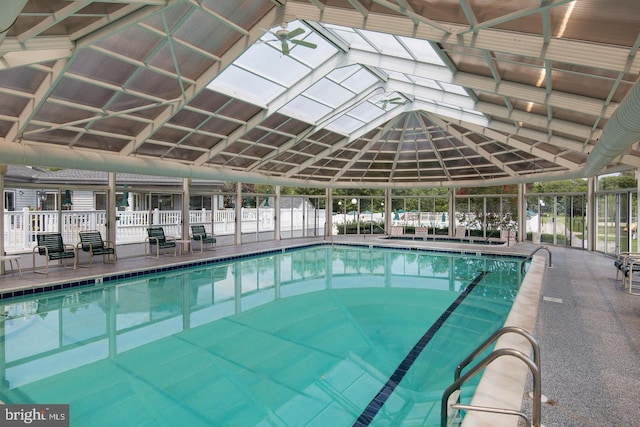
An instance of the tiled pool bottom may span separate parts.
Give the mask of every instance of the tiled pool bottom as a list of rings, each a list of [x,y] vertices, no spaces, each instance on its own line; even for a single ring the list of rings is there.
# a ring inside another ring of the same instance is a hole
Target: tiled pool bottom
[[[198,318],[203,315],[205,310],[200,311],[194,310],[191,316],[187,316],[188,319],[183,318],[180,323],[176,319],[174,326],[179,332],[170,337],[166,337],[156,341],[147,342],[144,346],[138,345],[137,340],[146,339],[150,334],[148,333],[154,331],[154,324],[158,329],[162,329],[161,324],[165,327],[171,328],[171,323],[170,319],[163,318],[163,313],[169,313],[179,311],[180,304],[173,304],[166,302],[170,300],[162,296],[168,296],[175,291],[176,286],[172,286],[162,282],[159,277],[153,275],[148,278],[143,278],[142,282],[148,282],[145,289],[150,288],[155,289],[152,293],[154,300],[164,301],[163,309],[153,310],[149,316],[154,318],[145,324],[144,332],[139,330],[136,326],[131,326],[132,321],[135,325],[137,315],[133,316],[129,313],[119,313],[116,308],[115,316],[120,322],[124,322],[124,329],[118,329],[114,343],[110,343],[109,346],[117,350],[117,354],[113,360],[108,360],[109,363],[99,360],[94,367],[99,367],[98,371],[105,369],[107,373],[111,371],[106,367],[101,365],[110,365],[114,362],[121,364],[128,360],[133,359],[145,360],[150,362],[155,360],[155,355],[159,354],[162,362],[165,358],[172,359],[175,357],[179,359],[180,363],[176,361],[175,365],[169,364],[174,369],[180,369],[180,366],[194,365],[187,362],[188,354],[197,353],[193,348],[205,349],[205,356],[199,356],[199,358],[209,360],[209,365],[215,365],[216,368],[224,367],[223,371],[213,369],[216,373],[215,377],[221,381],[225,379],[229,381],[233,384],[250,374],[246,372],[248,365],[257,372],[262,372],[262,375],[257,375],[260,377],[264,376],[264,371],[259,370],[272,365],[278,365],[278,375],[267,375],[270,379],[276,378],[276,384],[291,392],[294,391],[301,394],[297,398],[293,398],[286,400],[286,404],[281,404],[278,409],[273,411],[275,419],[286,418],[294,415],[284,415],[288,412],[285,407],[296,413],[295,404],[296,399],[302,399],[306,396],[308,399],[310,391],[304,387],[305,384],[320,387],[321,384],[321,390],[317,392],[321,395],[338,395],[346,393],[350,398],[335,404],[342,408],[350,402],[354,404],[353,408],[360,409],[365,406],[367,402],[362,402],[362,398],[358,398],[357,390],[359,385],[364,384],[369,386],[364,388],[370,391],[371,385],[370,381],[382,381],[380,377],[388,377],[392,373],[394,366],[401,357],[407,351],[407,347],[416,341],[420,334],[424,333],[425,328],[425,324],[419,321],[420,325],[413,328],[409,328],[413,334],[404,339],[402,334],[393,329],[394,327],[401,331],[408,327],[412,322],[406,319],[402,320],[402,316],[406,310],[398,307],[411,307],[412,303],[416,305],[415,301],[419,300],[416,294],[409,297],[399,298],[402,302],[398,304],[394,304],[394,298],[387,292],[391,292],[394,294],[401,292],[408,291],[408,289],[375,289],[386,293],[377,297],[364,295],[362,289],[341,289],[339,285],[335,290],[332,286],[325,298],[332,304],[338,304],[339,310],[330,305],[331,309],[322,309],[322,298],[319,298],[319,293],[299,295],[290,295],[286,293],[292,291],[292,287],[283,286],[280,290],[284,293],[279,300],[272,303],[286,308],[281,315],[269,311],[266,306],[260,305],[257,301],[264,297],[264,293],[258,292],[252,293],[249,289],[246,300],[244,296],[240,302],[228,301],[228,303],[219,304],[220,300],[215,305],[207,308],[208,312],[207,317],[211,315],[213,311],[220,310],[224,311],[224,307],[233,312],[233,306],[239,303],[243,311],[231,318],[219,320],[225,327],[218,326],[217,328],[210,329],[208,322],[200,323],[204,321]],[[372,361],[368,361],[368,359],[359,349],[357,337],[361,339],[366,338],[364,347],[371,346],[372,348],[381,347],[386,349],[386,345],[374,345],[378,336],[373,333],[377,331],[380,336],[392,336],[399,340],[398,346],[405,349],[396,353],[390,350],[388,356],[394,362],[388,365],[380,365],[379,362],[375,362],[376,358]],[[241,349],[245,346],[247,342],[256,343],[258,349],[267,349],[267,354],[263,356],[269,359],[267,361],[251,363],[225,353],[225,350],[232,351],[232,349]],[[314,369],[312,362],[317,359],[322,362],[321,365],[334,366],[349,366],[353,368],[352,363],[360,367],[360,370],[364,369],[364,374],[358,375],[357,378],[368,378],[369,381],[351,381],[347,379],[343,368],[340,368],[341,374],[334,378],[329,374],[333,371],[330,369]],[[327,257],[303,257],[298,259],[301,277],[301,281],[307,286],[314,283],[314,266]],[[297,327],[301,327],[303,322],[298,322],[294,325],[284,328],[283,323],[286,319],[292,316],[297,319],[305,318],[306,313],[316,321],[310,323],[313,325],[318,324],[323,327],[323,332],[314,332],[312,327],[305,333],[299,331],[296,333],[292,333]],[[230,396],[235,396],[234,402],[242,402],[242,398],[247,399],[247,393],[257,400],[248,406],[252,408],[257,407],[257,408],[264,407],[270,399],[262,400],[259,396],[259,392],[244,389],[240,394],[242,396],[237,396],[233,393],[226,393]],[[215,337],[215,343],[224,342],[225,346],[221,344],[224,350],[221,356],[220,349],[209,349],[206,344],[197,344],[192,339],[194,335],[199,335],[195,332],[200,330],[203,337]],[[114,288],[118,295],[129,292],[139,297],[145,295],[139,288],[143,285],[133,286],[130,291],[125,287],[115,283],[113,287],[107,286],[97,287],[105,290]],[[281,329],[267,330],[266,333],[267,337],[263,336],[266,327],[265,319],[270,319],[272,318],[279,319],[276,323],[290,332],[281,337],[276,333]],[[344,356],[344,351],[340,351],[341,346],[346,345],[346,343],[353,343],[357,344],[350,350],[353,354],[349,353],[350,358],[344,358],[339,360],[347,360],[347,362],[337,362],[329,357],[339,355]],[[145,371],[144,367],[135,367],[129,364],[115,366],[118,368],[112,373],[114,374],[123,370],[135,373],[135,378],[131,382],[135,383],[138,378],[138,371]],[[337,333],[328,327],[333,324],[342,326],[342,331],[347,335],[338,341],[339,346],[337,350],[331,347],[331,339],[337,336],[341,337],[340,333]],[[297,369],[289,368],[297,365],[303,372],[310,371],[313,379],[317,377],[325,380],[329,379],[329,381],[321,381],[317,384],[304,375],[301,379],[304,383],[296,383],[296,379],[300,374]],[[146,387],[154,388],[155,381],[159,381],[164,384],[164,381],[155,377],[161,374],[152,368],[153,373],[149,372],[146,378]],[[416,390],[413,390],[414,384],[420,383],[421,385],[424,381],[424,372],[422,372],[414,378],[409,377],[410,384],[409,393],[416,393]],[[386,316],[377,319],[375,314],[376,312],[391,314],[393,319],[398,318],[397,324],[391,325],[385,325],[384,320]],[[340,318],[341,320],[332,322],[330,317],[327,313],[336,312],[343,316],[346,315],[352,321],[347,326],[343,326],[345,322],[345,318]],[[184,307],[184,301],[185,295],[189,294],[191,301],[198,301],[198,305],[203,304],[201,300],[203,296],[193,296],[192,289],[188,291],[185,287],[182,296],[183,298],[181,307]],[[323,348],[324,352],[319,355],[311,357],[304,357],[300,350],[305,350],[319,348]],[[370,269],[372,272],[376,268],[375,263],[370,263],[371,257],[364,257],[365,263],[357,264],[358,269]],[[260,285],[264,291],[273,288],[268,278],[271,274],[266,277],[260,275],[258,277],[260,281]],[[363,301],[373,300],[378,301],[378,310],[373,310],[373,314],[363,306]],[[332,383],[337,377],[349,383],[348,392],[347,389],[337,388],[337,385]],[[106,307],[110,307],[107,301],[112,301],[113,296],[102,295],[102,301],[100,307],[104,311]],[[253,321],[247,320],[248,313],[258,313],[263,312],[263,317],[259,320]],[[308,306],[304,304],[294,304],[295,300],[307,298],[308,295],[313,295],[313,298],[309,297]],[[317,405],[328,401],[318,398],[317,400],[315,394],[311,392],[312,400]],[[387,410],[391,410],[398,404],[397,400],[391,399],[388,404]],[[96,378],[88,372],[83,372],[80,378],[90,378],[96,381],[100,378]],[[266,425],[314,425],[312,420],[307,420],[309,421],[302,424],[277,424],[263,424]],[[192,282],[203,279],[197,275],[191,274],[188,280]],[[379,329],[373,330],[363,330],[362,325],[375,326]],[[141,354],[143,348],[151,347],[150,353],[146,355]],[[327,414],[332,414],[336,411],[327,407],[325,411],[320,412]],[[254,262],[253,266],[258,270],[264,269],[264,266]],[[279,341],[284,341],[287,349],[279,349]],[[68,324],[67,331],[74,331],[73,321]],[[320,310],[321,316],[311,316],[315,309]],[[207,411],[199,410],[191,413],[192,417],[194,414],[201,415]],[[216,293],[216,297],[224,299],[224,291]],[[204,373],[200,373],[190,378],[195,378],[204,377]],[[60,310],[60,316],[72,316],[69,314],[65,314],[64,310]],[[316,414],[314,420],[320,420],[321,416],[312,410],[311,411]],[[186,330],[179,329],[184,327],[186,321],[190,329]],[[241,337],[242,339],[234,341],[231,335]],[[242,367],[241,372],[235,372],[233,368],[238,368],[238,366]],[[181,345],[185,345],[185,340],[187,345],[188,349],[180,349]],[[292,350],[293,355],[293,359],[286,357]],[[212,301],[216,298],[209,295],[204,300],[212,299]],[[407,255],[413,257],[417,257],[413,251]],[[352,286],[353,278],[351,275],[348,283]],[[174,273],[169,273],[165,272],[162,276],[170,276]],[[107,375],[113,382],[115,380],[113,375]],[[171,394],[172,392],[164,391],[174,397],[180,394]],[[437,290],[436,295],[443,295],[441,290]],[[370,370],[371,366],[378,366],[378,369]],[[174,379],[167,379],[165,382],[172,383]],[[197,419],[193,419],[189,418],[192,422],[197,424]],[[323,277],[322,282],[322,286],[327,286]],[[335,387],[332,389],[326,389],[322,388],[328,386]],[[91,342],[95,346],[99,346],[99,342]],[[349,250],[351,254],[359,251],[356,250]],[[429,297],[424,300],[434,300],[434,297]],[[420,312],[424,312],[424,307],[419,307]],[[138,422],[143,420],[137,418],[136,425],[140,425]],[[213,279],[218,283],[220,276]],[[54,302],[50,301],[50,307],[53,307]],[[234,331],[234,333],[229,332],[229,337],[225,333],[229,331]],[[81,365],[78,369],[86,371]],[[417,292],[417,289],[411,289],[411,292]],[[396,312],[390,307],[397,307]],[[409,284],[413,286],[409,276]],[[150,401],[154,401],[155,398],[159,397],[150,398]],[[302,253],[299,251],[297,255],[302,256]],[[334,413],[330,418],[336,418]],[[101,378],[100,373],[95,375]],[[241,424],[244,425],[257,425],[255,424]],[[296,312],[296,306],[300,310]],[[254,335],[257,329],[258,335]],[[232,366],[226,366],[229,362]],[[349,395],[349,392],[353,393],[353,396]],[[308,408],[314,408],[313,404]],[[448,298],[446,304],[451,300]],[[106,311],[113,310],[113,307]],[[167,340],[173,343],[166,343]],[[256,404],[261,402],[263,405]],[[314,341],[315,338],[320,341]],[[351,411],[349,416],[353,415]],[[430,424],[421,424],[425,426]],[[153,325],[147,324],[148,323],[153,323]],[[323,293],[328,290],[321,291]],[[246,325],[250,325],[249,329]],[[188,340],[185,336],[189,336]],[[174,363],[168,361],[166,363]],[[213,389],[209,392],[213,393]],[[145,413],[145,417],[149,415]],[[440,306],[440,311],[443,309]],[[51,316],[51,311],[48,316]],[[404,415],[409,417],[409,414]],[[350,293],[354,295],[349,296]],[[223,423],[222,425],[229,425]],[[405,283],[407,280],[403,280]],[[125,381],[127,384],[129,381]],[[180,388],[177,385],[175,387]],[[261,389],[263,387],[257,387]],[[168,404],[168,407],[172,406]],[[242,412],[246,412],[244,409]],[[177,339],[178,343],[175,342]],[[413,307],[417,309],[418,307]],[[182,415],[187,416],[187,414]]]

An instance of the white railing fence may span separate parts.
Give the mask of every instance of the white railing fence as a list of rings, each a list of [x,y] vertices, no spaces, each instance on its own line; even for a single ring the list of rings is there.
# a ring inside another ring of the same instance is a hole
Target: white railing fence
[[[106,211],[32,211],[26,208],[21,211],[4,211],[4,234],[5,252],[18,252],[31,250],[36,244],[36,234],[48,232],[62,232],[64,243],[75,244],[79,241],[78,232],[88,230],[99,230],[106,240],[107,232],[107,222]],[[182,230],[182,211],[161,211],[156,209],[152,211],[120,211],[116,213],[116,244],[142,242],[147,235],[146,230],[149,225],[162,225],[167,235],[180,237]],[[217,235],[234,235],[236,226],[234,209],[212,211],[203,209],[189,211],[189,224],[204,224],[207,231]],[[253,233],[275,230],[274,208],[243,208],[240,227],[243,233]],[[283,230],[303,228],[303,209],[283,209],[280,216]],[[324,210],[316,213],[321,223],[318,228],[324,227]]]

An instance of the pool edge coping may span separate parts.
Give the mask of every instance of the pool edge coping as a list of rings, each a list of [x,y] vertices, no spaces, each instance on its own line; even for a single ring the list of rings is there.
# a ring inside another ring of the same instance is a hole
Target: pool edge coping
[[[500,357],[486,367],[472,398],[471,405],[495,408],[502,408],[520,411],[522,407],[529,369],[522,361],[512,357]],[[540,255],[534,256],[504,325],[519,327],[524,329],[533,335],[538,312],[542,284],[546,268],[546,259]],[[517,427],[519,418],[512,415],[495,414],[476,411],[468,411],[464,417],[461,427]],[[518,350],[531,357],[532,351],[530,343],[523,337],[512,332],[501,336],[496,343],[495,349],[509,348]]]

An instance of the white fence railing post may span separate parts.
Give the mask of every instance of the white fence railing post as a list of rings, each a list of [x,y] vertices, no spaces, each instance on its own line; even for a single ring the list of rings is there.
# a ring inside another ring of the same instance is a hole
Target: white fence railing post
[[[26,206],[23,210],[22,222],[23,234],[23,249],[29,249],[31,245],[30,242],[31,242],[32,228],[30,213],[29,209]]]

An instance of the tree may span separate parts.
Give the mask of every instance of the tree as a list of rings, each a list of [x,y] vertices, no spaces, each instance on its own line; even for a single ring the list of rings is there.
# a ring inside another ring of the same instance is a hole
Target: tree
[[[619,175],[613,176],[609,176],[601,177],[598,181],[599,190],[635,189],[637,186],[637,181],[635,178],[635,171],[625,171]]]

